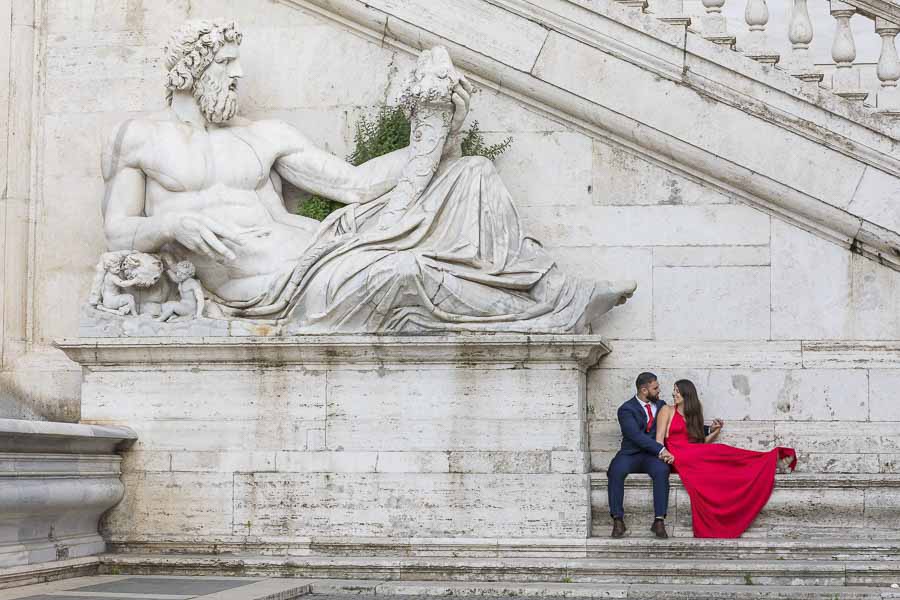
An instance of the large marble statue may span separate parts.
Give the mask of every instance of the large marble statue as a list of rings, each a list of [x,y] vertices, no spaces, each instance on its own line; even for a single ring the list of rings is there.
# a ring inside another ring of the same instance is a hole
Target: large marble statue
[[[537,242],[524,234],[512,198],[488,159],[459,157],[459,134],[468,112],[471,87],[441,47],[423,52],[400,100],[412,117],[410,146],[355,167],[322,150],[293,127],[277,120],[251,121],[237,116],[241,34],[234,22],[191,21],[174,33],[165,51],[169,110],[155,116],[128,120],[114,130],[101,161],[106,190],[102,208],[109,249],[160,254],[170,271],[178,261],[191,261],[206,298],[205,315],[211,318],[256,320],[280,325],[284,333],[470,331],[588,332],[597,318],[634,293],[634,282],[583,281],[563,274]],[[321,223],[287,211],[281,193],[283,179],[300,189],[346,204]],[[164,305],[184,297],[165,277],[154,288],[142,291],[138,311],[158,316]]]

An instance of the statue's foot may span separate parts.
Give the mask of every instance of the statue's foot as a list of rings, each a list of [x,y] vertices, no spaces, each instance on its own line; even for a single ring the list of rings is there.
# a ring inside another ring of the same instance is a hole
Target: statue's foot
[[[594,333],[599,332],[599,319],[615,307],[623,304],[632,297],[637,287],[636,281],[630,280],[624,281],[602,281],[596,283],[593,295],[586,307],[584,313],[576,325],[575,330],[580,333]]]

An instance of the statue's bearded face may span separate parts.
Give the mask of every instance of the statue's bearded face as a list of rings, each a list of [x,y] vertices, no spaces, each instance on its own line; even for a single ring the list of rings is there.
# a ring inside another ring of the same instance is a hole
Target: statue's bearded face
[[[204,117],[211,123],[223,123],[228,121],[236,114],[238,107],[238,100],[237,91],[238,81],[243,74],[239,62],[239,48],[237,44],[228,43],[217,52],[213,61],[195,84],[193,88],[193,94]]]

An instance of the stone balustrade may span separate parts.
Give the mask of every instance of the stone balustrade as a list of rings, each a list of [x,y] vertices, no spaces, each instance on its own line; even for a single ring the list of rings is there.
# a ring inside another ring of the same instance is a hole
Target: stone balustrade
[[[830,13],[834,21],[834,31],[821,33],[832,36],[831,57],[835,66],[831,79],[831,88],[834,93],[853,102],[865,103],[876,108],[879,113],[892,116],[900,116],[900,61],[896,47],[896,38],[900,30],[900,7],[884,0],[827,0]],[[745,0],[744,20],[747,28],[747,34],[742,44],[738,44],[736,35],[728,29],[728,22],[723,12],[727,0],[701,0],[705,14],[693,25],[690,16],[684,12],[684,0],[650,0],[645,10],[663,21],[688,27],[714,43],[733,49],[758,62],[779,67],[810,86],[818,86],[826,77],[821,65],[815,64],[810,52],[810,46],[816,34],[810,17],[808,0],[791,0],[787,34],[791,49],[785,56],[777,50],[767,35],[769,20],[769,8],[766,0]],[[881,48],[876,71],[879,84],[876,89],[865,89],[857,59],[856,41],[849,20],[855,15],[860,15],[872,21],[872,34],[881,37]],[[617,0],[620,4],[641,9],[641,3]]]

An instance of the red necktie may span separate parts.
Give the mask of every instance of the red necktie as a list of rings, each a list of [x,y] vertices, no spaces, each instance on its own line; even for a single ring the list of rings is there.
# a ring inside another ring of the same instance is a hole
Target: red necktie
[[[646,427],[646,432],[650,432],[653,422],[653,416],[650,404],[648,402],[645,406],[648,416],[648,421]]]

